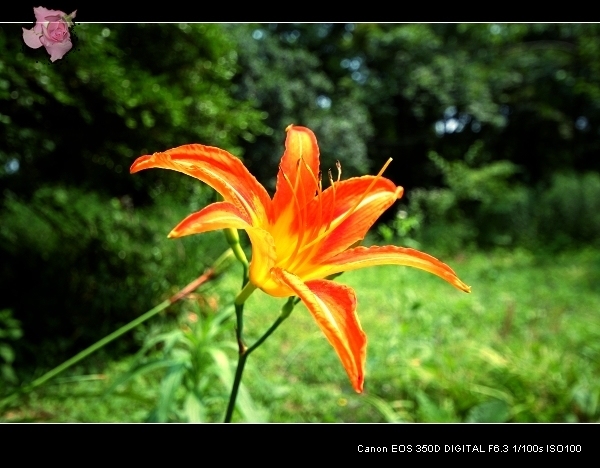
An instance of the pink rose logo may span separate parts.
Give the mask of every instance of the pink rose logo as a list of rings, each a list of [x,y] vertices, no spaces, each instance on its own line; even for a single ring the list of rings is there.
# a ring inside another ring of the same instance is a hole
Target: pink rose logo
[[[44,46],[49,54],[52,62],[62,58],[72,47],[69,29],[73,24],[72,20],[76,14],[76,10],[69,15],[57,10],[49,10],[43,7],[38,7],[33,9],[36,19],[36,23],[33,28],[28,30],[23,27],[23,38],[26,45],[35,49]]]

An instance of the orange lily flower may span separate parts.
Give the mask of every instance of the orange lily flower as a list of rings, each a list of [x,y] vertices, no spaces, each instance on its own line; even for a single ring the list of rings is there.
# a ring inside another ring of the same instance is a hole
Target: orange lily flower
[[[239,159],[222,149],[196,144],[186,145],[166,151],[140,157],[132,164],[131,173],[150,168],[171,169],[194,177],[208,184],[223,196],[224,201],[214,203],[187,217],[170,232],[169,237],[178,237],[226,228],[245,229],[253,246],[249,279],[254,286],[275,297],[299,296],[337,353],[356,391],[362,393],[366,355],[366,338],[356,314],[356,297],[353,289],[324,278],[337,273],[375,265],[390,264],[405,265],[421,269],[437,275],[462,291],[470,292],[470,288],[459,279],[450,267],[431,256],[413,249],[392,246],[376,247],[355,247],[382,213],[403,195],[403,189],[381,175],[391,160],[387,162],[377,176],[366,176],[340,181],[341,167],[338,162],[338,176],[335,182],[329,172],[330,188],[322,189],[319,165],[319,150],[314,133],[307,128],[290,125],[286,130],[285,150],[279,167],[275,196],[271,199],[266,190],[250,173]]]

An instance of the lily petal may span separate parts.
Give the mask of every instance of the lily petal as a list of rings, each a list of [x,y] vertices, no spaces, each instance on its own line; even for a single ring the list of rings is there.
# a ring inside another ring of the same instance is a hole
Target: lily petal
[[[296,276],[280,268],[273,268],[272,274],[275,279],[290,288],[296,296],[300,297],[335,350],[345,369],[356,392],[361,393],[363,389],[366,354],[366,336],[361,327],[356,312],[356,297],[352,288],[327,280],[317,280],[304,282]]]
[[[390,207],[403,193],[402,187],[398,187],[388,179],[369,176],[349,179],[335,184],[335,196],[331,187],[323,192],[321,201],[322,209],[322,224],[327,225],[331,219],[331,231],[323,238],[315,252],[314,257],[321,263],[338,254],[357,242],[363,239],[371,227],[384,211]],[[308,212],[309,219],[318,220],[319,201],[315,198],[311,203]],[[369,192],[363,198],[367,189]]]
[[[319,167],[319,150],[314,133],[308,128],[290,125],[286,130],[287,134],[285,144],[286,148],[281,160],[280,167],[277,177],[276,191],[273,199],[274,213],[282,213],[286,207],[295,207],[294,196],[290,184],[296,188],[295,193],[301,209],[314,197],[317,186]],[[289,183],[285,181],[283,173],[287,176]]]
[[[450,267],[432,256],[413,249],[393,246],[374,247],[359,247],[345,251],[330,259],[310,274],[319,277],[328,276],[332,274],[371,266],[391,264],[409,266],[429,272],[438,276],[464,292],[470,293],[471,288],[461,281]]]
[[[175,227],[167,237],[174,238],[215,230],[228,228],[241,229],[247,229],[252,227],[251,222],[247,215],[236,207],[234,204],[227,202],[218,202],[210,205],[195,213],[188,216]]]
[[[267,226],[269,217],[270,198],[264,187],[254,178],[239,159],[227,152],[218,148],[196,144],[182,146],[166,151],[140,157],[134,162],[130,170],[131,174],[149,168],[162,168],[178,171],[196,178],[206,183],[222,195],[226,201],[232,203],[239,209],[245,212],[252,221],[252,225],[256,227]]]
[[[263,284],[268,278],[264,278],[274,265],[276,260],[275,244],[271,234],[265,230],[251,225],[249,217],[232,203],[224,202],[216,202],[199,211],[188,216],[173,229],[168,237],[172,238],[227,228],[242,229],[246,230],[252,245],[252,260],[250,264],[250,276],[254,284]]]

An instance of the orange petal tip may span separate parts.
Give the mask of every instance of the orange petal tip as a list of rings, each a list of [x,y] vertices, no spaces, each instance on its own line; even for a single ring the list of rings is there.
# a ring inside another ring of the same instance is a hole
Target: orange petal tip
[[[466,293],[471,293],[471,287],[467,285],[463,282],[457,277],[456,278],[455,276],[454,281],[450,281],[456,288]]]
[[[361,394],[363,393],[364,380],[364,376],[363,375],[359,375],[355,386],[354,387],[354,391],[355,389],[356,393]]]
[[[291,124],[287,126],[285,130],[287,133],[292,127],[293,129],[294,124]]]
[[[140,164],[141,165],[152,157],[152,155],[144,155],[146,156],[141,156],[139,157],[135,160],[130,168],[130,173],[132,174],[138,172],[144,168],[140,168]]]

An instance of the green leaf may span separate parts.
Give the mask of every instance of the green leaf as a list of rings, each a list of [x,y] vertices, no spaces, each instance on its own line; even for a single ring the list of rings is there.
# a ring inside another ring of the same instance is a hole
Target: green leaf
[[[240,384],[236,401],[236,407],[247,422],[265,422],[267,419],[267,412],[259,407],[255,404],[245,386]],[[226,355],[223,351],[212,348],[210,352],[217,367],[220,380],[227,389],[231,389],[234,377],[229,361]]]
[[[112,393],[116,388],[137,376],[157,369],[176,365],[180,363],[180,361],[172,359],[156,359],[138,365],[118,377],[109,388],[105,391],[104,395],[105,397]]]
[[[392,406],[387,402],[383,399],[374,395],[364,395],[362,399],[376,408],[384,418],[386,422],[393,423],[397,423],[402,422],[398,415]]]
[[[10,383],[17,383],[18,380],[16,375],[13,369],[10,365],[6,364],[2,364],[1,366],[0,364],[0,374],[4,380]]]
[[[424,422],[452,422],[456,420],[456,416],[450,407],[448,408],[443,406],[439,406],[422,391],[417,391],[416,396],[418,403],[418,411],[421,417]]]
[[[507,403],[501,400],[492,400],[480,404],[471,408],[466,420],[468,422],[488,422],[493,423],[506,422],[510,417],[510,409],[507,404]]]
[[[206,420],[206,410],[199,395],[196,395],[195,392],[189,392],[187,396],[184,403],[184,411],[186,418],[188,422],[202,422]]]
[[[159,391],[159,396],[155,414],[156,422],[167,422],[168,420],[170,411],[174,408],[175,403],[176,393],[180,386],[185,370],[185,363],[178,363],[173,365],[168,369],[167,373],[163,379]]]
[[[13,349],[9,346],[5,344],[1,343],[0,344],[0,358],[2,358],[5,362],[9,364],[13,362],[15,357],[15,355]]]

